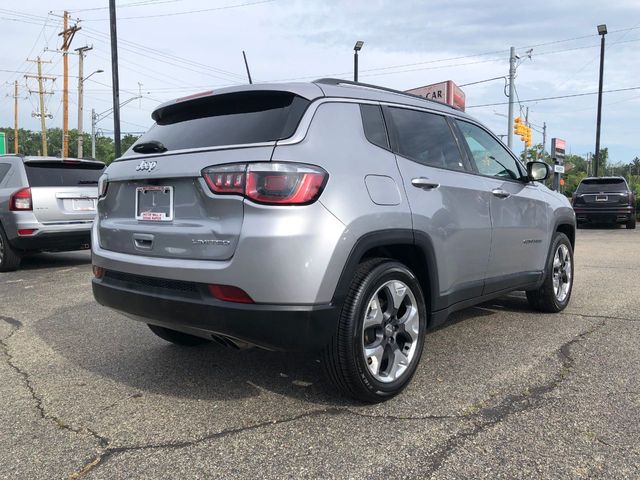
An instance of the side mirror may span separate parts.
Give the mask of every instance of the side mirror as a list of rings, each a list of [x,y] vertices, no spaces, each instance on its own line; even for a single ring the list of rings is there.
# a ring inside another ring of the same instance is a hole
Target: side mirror
[[[533,181],[542,181],[546,179],[550,176],[551,170],[548,164],[544,162],[538,161],[532,161],[527,163],[527,171],[529,179]]]

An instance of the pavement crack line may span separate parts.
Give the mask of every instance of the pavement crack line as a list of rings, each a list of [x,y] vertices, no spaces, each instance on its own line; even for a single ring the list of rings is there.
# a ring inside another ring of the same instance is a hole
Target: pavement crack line
[[[242,427],[226,429],[219,432],[215,432],[195,439],[176,442],[169,442],[154,444],[137,445],[117,447],[111,447],[107,445],[93,458],[88,461],[83,467],[69,476],[68,480],[78,480],[100,465],[106,463],[112,456],[127,452],[154,449],[179,449],[194,446],[204,442],[263,428],[297,421],[303,419],[326,415],[351,415],[372,418],[382,418],[396,420],[441,420],[448,419],[465,420],[464,416],[440,416],[434,415],[409,417],[401,417],[390,415],[379,416],[363,414],[352,410],[348,407],[330,407],[328,408],[320,409],[277,420],[270,420]]]
[[[628,318],[622,317],[601,315],[585,314],[570,312],[563,312],[558,315],[567,316],[575,316],[588,319],[591,318],[595,319],[612,320],[631,322],[640,322],[640,318],[634,319],[636,318]]]
[[[570,349],[606,325],[604,319],[563,344],[556,352],[561,368],[550,380],[542,384],[528,389],[526,394],[507,395],[497,405],[485,407],[469,415],[469,419],[472,420],[472,426],[459,432],[451,437],[438,449],[431,456],[429,466],[422,473],[422,478],[431,478],[443,465],[446,460],[467,440],[498,424],[512,415],[537,408],[548,401],[547,394],[559,387],[573,369],[575,362]]]
[[[302,419],[325,415],[352,415],[369,418],[378,417],[396,420],[445,420],[449,419],[470,421],[472,426],[451,437],[432,455],[430,465],[423,475],[430,478],[440,469],[448,457],[453,454],[464,441],[499,423],[511,415],[535,408],[547,401],[545,395],[559,386],[566,379],[574,364],[570,349],[605,325],[604,319],[565,343],[556,351],[562,368],[553,378],[546,383],[529,389],[526,394],[508,395],[497,405],[482,408],[468,415],[440,415],[412,416],[374,415],[355,411],[350,407],[332,407],[315,410],[279,420],[269,420],[247,426],[227,429],[190,440],[152,444],[124,446],[112,446],[109,439],[86,427],[78,428],[67,424],[58,417],[46,412],[41,398],[35,391],[28,373],[22,370],[14,361],[8,347],[8,340],[18,331],[20,324],[16,319],[12,322],[5,317],[0,317],[14,327],[9,335],[0,341],[7,363],[21,376],[35,403],[37,410],[42,418],[52,421],[59,427],[77,434],[87,434],[96,439],[98,446],[96,455],[85,461],[82,467],[69,475],[68,480],[78,480],[105,463],[112,457],[121,453],[151,449],[180,449],[196,445],[203,442],[262,428],[296,421]],[[584,317],[599,318],[595,316],[579,315]]]
[[[71,432],[78,435],[89,435],[95,439],[99,447],[104,447],[109,444],[108,439],[102,436],[93,430],[87,427],[75,427],[68,424],[58,416],[48,413],[44,407],[42,397],[37,394],[31,380],[29,373],[17,365],[10,351],[8,342],[18,331],[22,325],[20,321],[6,316],[0,316],[0,319],[6,322],[12,326],[11,332],[4,338],[0,339],[0,346],[6,359],[7,365],[21,377],[24,384],[35,404],[35,408],[41,418],[51,422],[58,428]]]

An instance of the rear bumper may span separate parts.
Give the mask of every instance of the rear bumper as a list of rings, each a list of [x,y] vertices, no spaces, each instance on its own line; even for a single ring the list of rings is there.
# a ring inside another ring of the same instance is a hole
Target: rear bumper
[[[626,222],[634,218],[636,214],[634,206],[625,206],[627,207],[604,208],[574,207],[577,222]]]
[[[204,285],[181,282],[176,289],[170,288],[170,281],[166,284],[167,288],[157,281],[144,285],[145,276],[128,282],[127,276],[113,279],[107,275],[101,279],[93,279],[92,286],[95,299],[101,304],[119,311],[135,320],[203,336],[220,335],[250,343],[270,350],[303,351],[319,350],[327,344],[336,331],[339,309],[333,305],[291,305],[243,304],[220,301],[209,296]]]
[[[9,241],[14,247],[21,250],[64,251],[70,251],[90,248],[91,236],[90,230],[82,231],[57,232],[37,231],[34,235],[16,236]]]

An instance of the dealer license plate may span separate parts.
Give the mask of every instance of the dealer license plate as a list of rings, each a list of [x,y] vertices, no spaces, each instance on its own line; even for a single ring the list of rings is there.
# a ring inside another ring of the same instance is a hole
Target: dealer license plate
[[[145,186],[136,188],[136,195],[135,216],[137,220],[152,221],[169,221],[173,220],[173,186]]]

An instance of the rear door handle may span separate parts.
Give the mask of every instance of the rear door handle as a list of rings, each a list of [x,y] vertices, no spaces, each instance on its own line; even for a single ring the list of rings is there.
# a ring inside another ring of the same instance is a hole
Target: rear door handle
[[[511,194],[508,192],[502,189],[498,188],[494,189],[493,189],[491,193],[495,196],[501,198],[506,198],[510,196]]]
[[[439,184],[432,181],[425,177],[416,177],[418,178],[413,178],[411,182],[413,186],[426,190],[431,190],[439,188]]]

